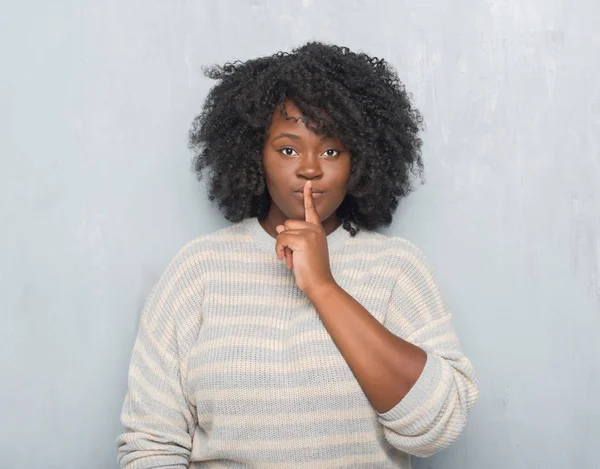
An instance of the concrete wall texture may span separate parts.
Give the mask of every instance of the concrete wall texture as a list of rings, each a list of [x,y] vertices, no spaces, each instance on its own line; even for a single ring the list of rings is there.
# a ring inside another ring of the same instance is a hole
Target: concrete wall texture
[[[205,188],[191,174],[186,132],[212,83],[201,75],[200,66],[287,50],[310,39],[333,42],[388,59],[395,66],[425,118],[424,149],[427,182],[401,204],[389,233],[405,236],[422,248],[435,268],[451,309],[461,341],[481,379],[481,396],[463,436],[453,447],[430,459],[414,462],[417,469],[600,468],[600,53],[600,2],[552,0],[292,1],[73,1],[0,1],[0,221],[0,357],[2,384],[0,388],[0,466],[55,469],[116,467],[114,441],[120,430],[119,413],[126,388],[126,372],[143,300],[177,249],[191,238],[229,224],[206,199]]]

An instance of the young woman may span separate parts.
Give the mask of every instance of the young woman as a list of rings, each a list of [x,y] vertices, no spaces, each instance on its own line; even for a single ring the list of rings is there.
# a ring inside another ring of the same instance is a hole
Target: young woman
[[[144,308],[130,366],[129,387],[121,415],[126,431],[117,439],[120,467],[129,469],[166,468],[410,468],[410,455],[428,456],[450,444],[460,433],[479,392],[471,364],[462,352],[435,278],[421,251],[404,238],[383,236],[374,229],[389,225],[400,198],[412,190],[410,174],[421,175],[420,118],[393,69],[385,61],[321,43],[309,43],[291,52],[210,68],[206,75],[220,81],[211,91],[189,134],[197,175],[208,179],[209,195],[232,225],[211,234],[198,237],[181,249],[151,293]]]

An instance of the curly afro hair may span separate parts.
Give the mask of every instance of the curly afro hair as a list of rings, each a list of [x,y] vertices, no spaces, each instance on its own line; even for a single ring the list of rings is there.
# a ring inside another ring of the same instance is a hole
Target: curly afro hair
[[[421,115],[411,104],[411,99],[393,68],[383,59],[351,51],[347,48],[315,42],[310,42],[289,52],[279,52],[271,56],[204,68],[205,76],[219,81],[209,92],[200,114],[194,119],[189,134],[189,146],[194,152],[194,170],[199,180],[208,172],[208,193],[210,202],[216,201],[220,210],[228,221],[237,222],[249,217],[266,218],[271,201],[266,185],[262,160],[262,150],[274,111],[280,107],[284,113],[283,103],[288,99],[294,102],[305,117],[305,122],[315,133],[332,135],[343,143],[351,154],[351,171],[346,197],[335,213],[353,237],[360,229],[373,230],[381,226],[389,226],[400,199],[413,190],[410,174],[422,177],[421,140],[418,135],[423,126]]]

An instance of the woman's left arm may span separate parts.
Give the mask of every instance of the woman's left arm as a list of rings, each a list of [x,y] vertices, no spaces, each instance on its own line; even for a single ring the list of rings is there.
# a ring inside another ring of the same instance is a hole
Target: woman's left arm
[[[399,450],[425,458],[446,447],[458,437],[466,423],[467,412],[477,400],[478,386],[470,361],[463,355],[451,322],[451,314],[447,309],[432,271],[423,255],[413,244],[403,241],[404,246],[396,282],[383,325],[356,300],[338,285],[330,282],[314,286],[304,292],[315,307],[329,333],[379,416],[387,440]]]

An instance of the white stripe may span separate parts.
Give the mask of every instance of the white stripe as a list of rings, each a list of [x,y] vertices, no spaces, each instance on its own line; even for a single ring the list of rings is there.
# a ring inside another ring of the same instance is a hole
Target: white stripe
[[[353,467],[359,463],[382,463],[386,461],[386,456],[383,452],[378,454],[368,455],[349,455],[337,458],[320,460],[314,460],[304,464],[303,467],[314,469],[332,469],[340,467]],[[280,462],[275,462],[273,463],[260,463],[260,469],[280,469],[286,466]],[[369,466],[373,468],[377,466]],[[302,465],[298,465],[299,468]]]
[[[312,305],[310,308],[297,313],[291,320],[283,315],[278,317],[274,316],[251,315],[227,316],[212,317],[208,314],[204,320],[207,327],[218,328],[225,328],[234,327],[237,333],[243,330],[239,325],[252,325],[259,326],[292,332],[298,329],[302,329],[304,323],[308,321],[313,321],[317,314]],[[232,333],[231,328],[225,333]]]
[[[346,396],[358,393],[364,396],[363,392],[356,380],[349,381],[332,384],[332,388],[321,385],[313,386],[270,388],[243,388],[227,389],[211,388],[207,389],[199,388],[195,390],[198,402],[202,401],[203,397],[210,396],[210,401],[223,402],[239,399],[243,396],[244,399],[250,399],[254,401],[290,401],[296,399],[301,399],[326,396],[329,397],[342,396]]]
[[[308,448],[313,449],[336,445],[353,445],[363,443],[376,442],[375,434],[370,430],[365,432],[326,436],[311,436],[288,439],[264,440],[243,440],[237,439],[234,443],[236,451],[243,451],[262,450],[264,451],[282,449],[290,450]],[[226,440],[221,440],[211,439],[211,446],[216,449],[222,447],[230,447],[233,442]]]
[[[284,418],[281,414],[261,414],[259,418],[256,414],[236,415],[217,415],[210,413],[198,414],[198,422],[211,422],[214,427],[224,427],[244,425],[264,427],[265,426],[281,426],[283,420],[297,424],[311,424],[319,422],[371,419],[377,421],[375,412],[372,407],[367,406],[353,409],[349,409],[334,411],[321,411],[298,413],[286,413]]]
[[[277,374],[283,373],[311,371],[327,368],[339,368],[343,366],[348,366],[341,355],[334,355],[332,356],[310,357],[283,363],[271,363],[258,361],[242,360],[223,362],[215,362],[206,364],[199,367],[193,367],[189,369],[190,376],[198,376],[207,373],[219,374],[242,373]]]
[[[395,427],[407,427],[407,432],[412,428],[419,428],[418,426],[424,419],[425,414],[429,413],[434,408],[439,405],[441,399],[445,399],[448,386],[448,381],[452,378],[451,375],[453,371],[452,367],[448,366],[443,366],[441,376],[438,377],[437,383],[435,383],[436,387],[425,396],[425,400],[421,402],[419,406],[415,408],[405,416],[397,420],[393,425]]]
[[[167,409],[177,414],[181,413],[181,409],[176,401],[172,399],[170,395],[166,395],[158,391],[157,387],[147,381],[142,373],[134,366],[132,365],[129,376],[132,381],[133,386],[130,386],[128,392],[130,400],[137,403],[146,401],[146,396],[141,396],[137,391],[143,389],[145,394],[151,397],[161,405]]]

